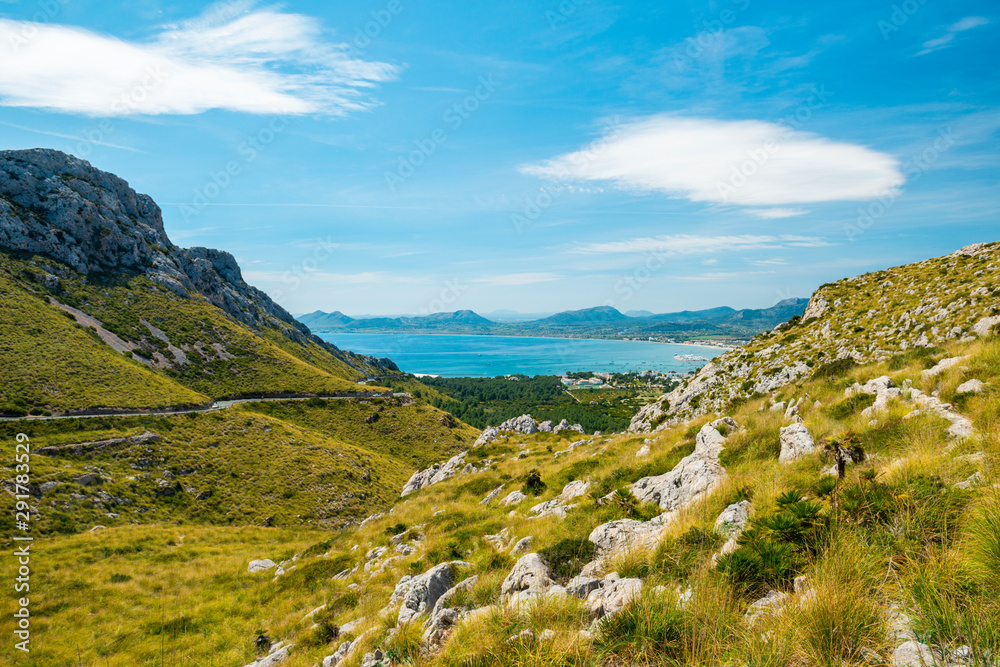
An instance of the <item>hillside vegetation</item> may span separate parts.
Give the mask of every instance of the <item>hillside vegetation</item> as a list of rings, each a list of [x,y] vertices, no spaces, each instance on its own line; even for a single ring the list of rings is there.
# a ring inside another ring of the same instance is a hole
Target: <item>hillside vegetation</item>
[[[6,380],[0,390],[0,415],[40,414],[115,408],[157,408],[207,403],[223,397],[292,394],[336,394],[361,391],[355,382],[396,373],[393,362],[342,351],[315,336],[264,293],[245,283],[235,259],[225,252],[203,248],[180,249],[165,234],[159,208],[150,198],[135,192],[123,180],[55,150],[0,151],[0,375]]]
[[[240,534],[177,526],[123,527],[46,541],[53,563],[74,563],[72,581],[44,579],[45,621],[32,662],[12,655],[13,664],[71,664],[74,660],[115,665],[192,664],[245,665],[270,652],[268,641],[290,644],[284,667],[310,666],[341,652],[339,665],[384,664],[445,665],[915,665],[906,655],[963,665],[994,666],[1000,653],[1000,493],[995,472],[1000,451],[1000,339],[949,343],[933,354],[898,356],[791,383],[767,398],[744,402],[719,422],[708,416],[665,427],[652,436],[625,434],[593,439],[573,432],[505,435],[464,455],[472,467],[396,501],[392,510],[357,527],[282,540],[279,527]],[[669,471],[684,470],[678,496],[651,498],[643,492]],[[953,421],[920,401],[934,393],[972,428],[956,437]],[[246,571],[250,560],[266,558],[282,564],[284,573]],[[813,446],[789,443],[792,426],[807,430]],[[412,578],[430,571],[438,587],[421,588]],[[722,468],[705,479],[691,473],[692,459],[707,469]],[[883,386],[881,403],[854,385]],[[839,445],[849,461],[840,477],[834,453]],[[460,582],[432,616],[433,599]],[[127,609],[156,609],[153,615],[123,615]],[[515,490],[525,496],[502,503]]]
[[[946,256],[850,278],[822,286],[814,293],[804,315],[755,338],[747,345],[724,354],[702,368],[696,376],[639,413],[633,421],[631,431],[647,432],[672,421],[724,410],[733,403],[769,393],[802,378],[841,374],[857,363],[887,360],[905,353],[912,356],[933,355],[943,343],[973,340],[1000,324],[1000,242],[969,246]]]

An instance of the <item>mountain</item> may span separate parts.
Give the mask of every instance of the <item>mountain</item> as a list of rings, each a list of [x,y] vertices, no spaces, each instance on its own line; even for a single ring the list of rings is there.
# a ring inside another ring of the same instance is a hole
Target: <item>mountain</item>
[[[695,377],[639,412],[630,429],[641,433],[665,424],[719,410],[732,403],[767,394],[804,378],[861,363],[885,361],[898,354],[929,355],[947,341],[975,339],[1000,322],[1000,243],[970,245],[946,256],[859,276],[822,286],[813,294],[803,315],[754,338],[747,346],[725,353],[701,369]],[[742,314],[742,320],[780,319],[798,309],[798,302],[786,299],[771,309]]]
[[[331,313],[325,313],[318,310],[311,313],[299,316],[298,320],[309,327],[316,328],[334,328],[348,325],[356,320],[338,311]]]
[[[535,325],[544,327],[551,325],[584,325],[592,323],[601,323],[627,321],[629,318],[611,306],[600,306],[586,309],[562,312],[534,322]]]
[[[190,664],[372,666],[622,665],[995,666],[1000,650],[1000,443],[996,429],[1000,415],[1000,245],[970,247],[950,256],[826,285],[817,290],[804,317],[756,339],[694,382],[705,389],[680,412],[654,418],[649,432],[587,434],[525,415],[486,428],[475,441],[451,438],[427,404],[398,400],[260,404],[232,413],[127,424],[133,429],[158,425],[169,445],[157,450],[140,431],[131,447],[96,449],[81,443],[75,424],[39,422],[32,437],[68,452],[58,457],[35,453],[31,476],[40,489],[28,500],[40,525],[66,535],[39,534],[30,548],[46,560],[31,579],[43,592],[45,623],[32,628],[34,664],[152,664],[165,655],[182,655]],[[323,433],[370,442],[329,457]],[[14,495],[0,493],[2,535],[14,532]],[[740,390],[747,381],[751,399],[724,400],[715,390]],[[408,477],[388,454],[400,446],[407,450]],[[22,425],[0,425],[0,438],[11,441]],[[338,510],[357,520],[331,531]],[[17,561],[4,559],[0,574],[16,577]],[[422,421],[405,422],[405,410],[424,410]],[[454,443],[457,452],[424,451],[443,442]],[[441,458],[415,468],[417,453]],[[106,481],[83,487],[84,471]],[[402,440],[420,426],[424,441]],[[372,513],[361,522],[362,502]]]
[[[651,314],[644,319],[660,322],[680,323],[697,321],[704,322],[717,321],[725,316],[737,312],[732,307],[718,307],[716,308],[694,311],[683,311],[670,313],[656,314]]]
[[[178,406],[205,403],[218,398],[267,392],[332,393],[357,390],[355,381],[396,371],[391,361],[355,355],[324,342],[261,291],[245,283],[234,257],[224,251],[201,248],[180,249],[166,236],[159,207],[147,196],[134,192],[122,178],[97,170],[87,162],[53,150],[0,151],[0,375],[6,379],[0,390],[0,412],[47,411]]]
[[[651,311],[645,310],[630,310],[625,312],[626,316],[634,318],[640,318],[654,316],[652,315],[656,314]]]
[[[719,307],[695,311],[653,314],[648,311],[632,311],[627,315],[607,306],[563,312],[535,319],[527,319],[526,315],[504,317],[493,314],[490,320],[468,310],[417,316],[350,318],[338,312],[328,313],[317,311],[301,317],[302,322],[321,333],[346,332],[390,333],[439,333],[485,335],[588,337],[599,338],[665,337],[681,341],[708,337],[728,340],[745,338],[770,329],[803,312],[808,299],[787,299],[769,308],[736,310],[730,307]]]
[[[443,312],[420,316],[376,317],[361,319],[350,318],[337,311],[330,313],[317,311],[301,317],[303,323],[320,331],[344,330],[359,331],[386,331],[459,330],[464,331],[489,329],[494,323],[470,310],[462,310],[453,312]]]

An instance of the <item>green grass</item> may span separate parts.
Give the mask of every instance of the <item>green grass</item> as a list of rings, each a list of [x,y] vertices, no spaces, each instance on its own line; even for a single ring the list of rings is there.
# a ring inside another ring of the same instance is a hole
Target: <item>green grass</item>
[[[55,293],[43,287],[39,260],[15,257],[0,251],[0,372],[6,380],[0,391],[0,412],[52,412],[99,407],[159,407],[172,405],[203,404],[215,398],[263,394],[334,394],[359,390],[354,381],[369,374],[383,374],[363,357],[345,352],[334,353],[312,341],[296,343],[275,326],[255,331],[235,321],[199,295],[184,299],[140,276],[123,275],[103,282],[92,277],[88,280],[65,269]],[[120,352],[101,340],[95,331],[49,302],[49,298],[82,311],[133,349]],[[161,331],[166,341],[147,324]]]
[[[329,628],[364,618],[351,636],[365,635],[346,667],[359,667],[362,654],[378,646],[412,665],[511,665],[602,667],[609,665],[886,665],[898,644],[885,638],[893,606],[906,610],[920,639],[950,650],[969,644],[977,667],[998,650],[1000,557],[996,467],[1000,452],[996,397],[991,390],[961,405],[968,418],[987,427],[976,440],[954,441],[945,434],[947,422],[932,416],[902,419],[913,407],[898,401],[874,420],[861,416],[857,404],[842,408],[845,386],[884,374],[945,396],[973,376],[995,386],[1000,381],[1000,339],[942,345],[941,354],[970,357],[934,380],[919,378],[927,359],[917,354],[894,371],[887,362],[861,365],[840,376],[803,379],[774,398],[805,397],[800,415],[816,439],[854,439],[869,455],[838,480],[825,475],[833,462],[821,451],[790,463],[778,463],[778,429],[787,422],[764,399],[745,402],[731,415],[741,429],[729,435],[722,458],[728,475],[715,489],[671,518],[660,544],[620,554],[606,568],[644,579],[644,594],[620,615],[597,625],[590,639],[578,634],[592,623],[581,600],[551,599],[517,609],[502,607],[460,625],[436,657],[418,652],[419,622],[390,637],[394,608],[380,616],[398,579],[457,558],[469,563],[460,576],[480,575],[477,583],[455,603],[479,608],[494,604],[515,560],[508,549],[524,536],[567,579],[589,558],[587,537],[596,526],[642,509],[599,499],[647,474],[663,474],[693,449],[694,436],[710,416],[662,430],[651,437],[649,458],[635,459],[646,436],[610,435],[556,458],[574,434],[511,435],[468,456],[478,467],[490,460],[490,470],[460,475],[400,499],[399,486],[412,471],[468,445],[474,429],[448,427],[441,413],[421,402],[403,406],[398,400],[260,403],[209,416],[31,423],[36,446],[152,429],[165,438],[153,451],[109,451],[99,456],[35,461],[34,480],[62,479],[95,466],[111,476],[104,490],[150,506],[148,512],[128,514],[105,530],[38,539],[38,653],[22,657],[0,648],[3,664],[244,665],[255,657],[253,642],[259,633],[296,644],[286,667],[310,667],[335,651]],[[712,557],[725,539],[712,531],[721,509],[743,498],[752,501],[751,524],[740,545],[741,571],[724,558],[713,566]],[[178,480],[215,486],[219,508],[201,507],[184,497],[152,498],[151,474],[183,465],[196,469]],[[96,494],[67,485],[39,502],[41,532],[57,511],[69,514],[75,530],[89,527],[101,514],[71,493]],[[590,480],[594,492],[577,499],[565,518],[528,518],[529,507],[556,497],[574,479]],[[501,482],[508,492],[522,487],[534,470],[538,495],[513,508],[479,504]],[[747,624],[746,607],[771,586],[790,594],[788,607]],[[245,574],[249,558],[287,559],[299,554],[294,569],[279,579]],[[386,547],[395,559],[335,580],[333,574],[355,566],[374,547]],[[361,527],[338,528],[338,519],[391,508],[392,512]],[[508,639],[527,628],[556,633],[543,643]],[[404,557],[393,550],[392,537],[402,532],[415,552]],[[795,593],[790,582],[798,574],[808,577],[813,593]],[[983,483],[966,491],[954,485],[978,471]],[[509,538],[501,549],[484,539],[505,529]],[[10,578],[14,563],[0,560],[0,576]],[[0,435],[8,443],[19,425],[6,424]],[[153,467],[133,469],[141,458],[153,456]],[[674,602],[690,586],[691,598],[680,608]],[[374,475],[370,488],[357,476],[362,469]],[[9,632],[10,617],[2,617],[0,634]],[[54,500],[70,504],[70,511],[49,505]],[[260,527],[273,515],[276,528]]]

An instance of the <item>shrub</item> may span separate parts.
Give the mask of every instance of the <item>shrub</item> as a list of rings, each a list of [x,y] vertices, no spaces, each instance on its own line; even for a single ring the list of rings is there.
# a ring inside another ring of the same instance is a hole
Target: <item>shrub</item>
[[[598,653],[606,659],[600,664],[632,664],[636,665],[657,664],[680,664],[684,657],[685,639],[690,633],[686,625],[684,612],[672,601],[668,602],[644,596],[628,605],[620,612],[601,621],[594,645]]]
[[[524,482],[522,488],[522,493],[531,496],[540,496],[548,486],[542,480],[538,469],[531,469],[524,478]]]
[[[596,554],[596,545],[585,538],[566,538],[538,552],[541,557],[549,566],[552,578],[560,584],[564,584],[579,573],[583,566],[594,558]]]

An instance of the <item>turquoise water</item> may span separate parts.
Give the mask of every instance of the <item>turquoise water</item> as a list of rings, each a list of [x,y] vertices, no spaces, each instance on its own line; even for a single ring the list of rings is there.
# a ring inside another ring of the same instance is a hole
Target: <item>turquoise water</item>
[[[572,371],[617,372],[652,370],[685,372],[697,369],[706,362],[674,360],[674,355],[692,354],[711,359],[721,354],[723,350],[694,346],[628,341],[484,336],[367,334],[322,334],[323,338],[341,348],[362,354],[391,358],[404,372],[445,376],[495,376],[519,373],[527,375],[560,375]]]

